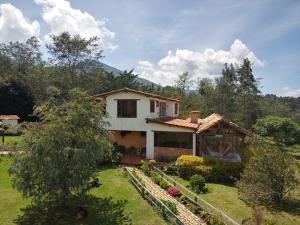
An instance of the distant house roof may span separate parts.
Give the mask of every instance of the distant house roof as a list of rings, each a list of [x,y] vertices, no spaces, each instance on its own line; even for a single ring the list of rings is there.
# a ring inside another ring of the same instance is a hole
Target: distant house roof
[[[241,133],[248,136],[253,136],[253,134],[245,129],[230,121],[225,119],[224,117],[216,113],[214,113],[209,116],[202,119],[198,119],[198,123],[191,123],[191,118],[178,118],[171,117],[153,118],[149,119],[148,117],[147,122],[151,122],[158,123],[171,126],[174,126],[186,128],[194,130],[197,134],[204,133],[202,132],[208,131],[207,130],[220,122],[222,122],[234,129],[239,131]]]
[[[15,115],[0,115],[0,120],[19,120],[20,119],[19,116]]]
[[[164,100],[172,101],[181,103],[182,101],[178,99],[175,99],[162,96],[155,94],[145,92],[133,89],[127,88],[121,88],[123,89],[119,89],[108,92],[103,93],[92,96],[97,99],[98,98],[102,98],[107,96],[113,94],[121,92],[129,92],[138,94],[159,99]]]

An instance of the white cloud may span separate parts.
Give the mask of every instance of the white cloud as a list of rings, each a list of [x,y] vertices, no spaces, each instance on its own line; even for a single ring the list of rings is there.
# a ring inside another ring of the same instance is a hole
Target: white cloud
[[[163,58],[155,65],[147,61],[139,61],[137,69],[141,77],[152,81],[162,85],[173,85],[177,79],[179,74],[184,72],[188,72],[192,75],[192,79],[195,80],[206,77],[213,78],[220,75],[225,63],[240,63],[244,58],[248,58],[252,62],[254,67],[261,67],[265,64],[256,57],[254,53],[240,40],[237,38],[231,46],[229,51],[209,49],[206,49],[202,52],[197,52],[185,49],[177,49],[176,52],[169,51],[166,57]]]
[[[287,86],[287,87],[282,88],[281,94],[279,95],[284,96],[288,97],[286,96],[295,97],[300,97],[300,89],[293,89]]]
[[[5,3],[7,4],[1,4],[0,7],[0,42],[19,41],[23,41],[33,36],[38,36],[40,32],[40,26],[38,22],[36,21],[30,22],[28,18],[24,17],[22,11],[15,7],[11,4],[9,3]]]
[[[49,34],[58,34],[62,32],[67,31],[72,34],[78,34],[85,38],[89,38],[95,36],[100,37],[100,41],[104,48],[113,50],[117,48],[117,45],[113,44],[113,40],[116,34],[107,28],[105,20],[99,20],[94,17],[88,13],[80,10],[72,8],[70,2],[65,0],[34,0],[38,5],[42,6],[43,11],[42,15],[43,19],[50,27],[50,33],[45,36],[45,40],[49,40]]]

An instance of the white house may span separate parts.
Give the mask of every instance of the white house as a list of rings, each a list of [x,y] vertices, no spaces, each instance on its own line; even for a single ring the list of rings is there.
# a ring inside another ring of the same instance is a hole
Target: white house
[[[214,114],[205,118],[198,118],[199,112],[193,111],[190,118],[184,118],[179,115],[181,101],[179,100],[127,88],[124,88],[93,96],[95,98],[105,101],[109,124],[107,128],[111,134],[111,141],[116,144],[126,148],[126,154],[142,158],[163,160],[167,158],[170,159],[184,154],[201,155],[205,153],[202,149],[204,144],[208,149],[208,153],[218,152],[216,148],[209,148],[209,143],[205,142],[205,132],[210,131],[216,126],[223,130],[229,129],[233,129],[243,136],[252,134],[227,120],[218,114]],[[232,146],[226,144],[223,139],[222,145],[224,150],[229,151],[233,150]]]
[[[21,119],[16,115],[0,115],[0,122],[2,122],[6,124],[12,125],[14,126],[18,124],[18,120]]]

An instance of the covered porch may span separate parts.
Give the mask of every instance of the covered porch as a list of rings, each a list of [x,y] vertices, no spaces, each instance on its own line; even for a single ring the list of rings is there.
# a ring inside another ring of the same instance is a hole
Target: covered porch
[[[203,156],[209,156],[217,158],[236,161],[240,161],[243,156],[245,148],[245,136],[252,136],[251,133],[241,128],[233,123],[228,121],[221,120],[208,128],[201,130],[200,128],[197,133],[197,150],[196,155]]]
[[[120,160],[122,164],[131,164],[136,165],[140,164],[141,160],[147,159],[146,158],[146,132],[144,131],[128,131],[123,130],[119,131],[110,131],[110,140],[115,146],[122,155]]]
[[[179,156],[184,155],[195,155],[196,153],[196,134],[192,132],[171,132],[159,131],[155,131],[154,134],[154,158],[158,161],[169,161]]]

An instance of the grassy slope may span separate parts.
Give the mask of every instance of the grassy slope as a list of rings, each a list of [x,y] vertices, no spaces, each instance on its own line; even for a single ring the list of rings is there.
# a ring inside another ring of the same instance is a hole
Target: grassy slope
[[[140,195],[130,183],[127,178],[122,175],[122,171],[119,167],[115,169],[106,169],[100,172],[99,176],[103,185],[99,188],[92,191],[93,194],[100,197],[107,197],[112,196],[114,201],[119,200],[128,200],[125,210],[130,216],[132,223],[138,225],[142,224],[153,225],[162,225],[166,223]],[[4,157],[0,157],[1,161],[0,162],[0,225],[9,225],[14,224],[13,221],[20,212],[20,208],[24,208],[29,202],[28,200],[22,198],[20,193],[12,188],[10,179],[8,175],[7,171],[11,162],[9,158],[6,156]]]
[[[239,222],[246,218],[251,217],[252,213],[251,208],[244,203],[238,196],[237,188],[220,184],[211,183],[207,183],[207,187],[212,191],[209,193],[199,195],[213,205],[221,210],[235,219]],[[268,212],[266,217],[273,218],[279,225],[296,225],[300,224],[300,214],[294,213],[289,213],[281,211],[282,212],[274,213]],[[186,186],[190,183],[183,179],[176,176],[173,176],[176,180]],[[296,192],[295,197],[300,198],[300,189],[299,186]]]
[[[130,215],[131,220],[132,218],[133,224],[139,225],[143,224],[152,225],[161,225],[167,223],[161,218],[158,215],[154,210],[147,202],[146,200],[143,200],[141,196],[137,191],[132,184],[129,183],[128,178],[124,177],[122,173],[122,168],[112,169],[113,168],[103,170],[99,174],[99,178],[102,184],[100,188],[92,191],[96,196],[103,197],[113,196],[115,200],[128,200],[128,203],[125,209]]]
[[[12,220],[16,218],[20,211],[19,209],[26,206],[29,201],[23,198],[22,197],[20,193],[14,189],[12,189],[11,182],[10,178],[7,172],[8,169],[10,164],[10,161],[8,157],[0,157],[0,218],[1,224],[5,225],[8,224],[13,224]]]
[[[5,136],[4,139],[4,144],[10,143],[13,142],[17,142],[21,140],[22,138],[22,136]],[[1,135],[0,142],[0,146],[2,143],[2,137]]]

